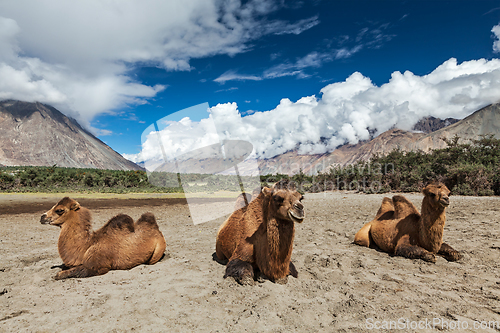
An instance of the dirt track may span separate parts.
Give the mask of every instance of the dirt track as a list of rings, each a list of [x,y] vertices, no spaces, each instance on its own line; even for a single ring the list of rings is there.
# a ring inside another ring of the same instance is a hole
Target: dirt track
[[[197,225],[192,223],[187,205],[183,199],[118,200],[108,199],[81,199],[81,204],[92,209],[95,229],[120,211],[136,219],[145,211],[153,211],[167,242],[167,256],[154,266],[140,266],[128,271],[114,271],[99,277],[58,281],[52,279],[58,269],[50,268],[61,263],[57,251],[58,228],[39,224],[40,215],[58,200],[32,198],[0,202],[0,331],[11,332],[95,331],[112,332],[138,331],[145,332],[174,331],[231,332],[235,331],[262,332],[302,332],[343,331],[364,332],[390,321],[404,329],[391,331],[457,331],[456,325],[467,326],[469,331],[496,332],[500,329],[482,329],[500,322],[500,239],[500,198],[451,197],[452,203],[448,211],[444,239],[465,256],[461,261],[453,264],[439,257],[436,264],[401,258],[351,244],[355,232],[376,213],[383,196],[337,193],[307,194],[304,201],[307,217],[304,223],[297,225],[293,259],[299,272],[298,279],[290,278],[287,285],[278,285],[268,281],[251,287],[241,287],[229,278],[223,279],[225,267],[212,260],[217,229],[225,218]],[[407,197],[420,207],[421,194],[414,194]]]

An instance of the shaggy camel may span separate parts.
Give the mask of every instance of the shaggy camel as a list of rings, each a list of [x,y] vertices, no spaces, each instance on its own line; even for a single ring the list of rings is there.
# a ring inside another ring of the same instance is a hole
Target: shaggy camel
[[[441,255],[449,261],[457,261],[462,257],[460,253],[442,241],[443,231],[446,217],[445,210],[449,205],[449,190],[445,185],[439,182],[430,182],[423,190],[424,197],[420,214],[414,205],[402,195],[397,195],[392,198],[384,198],[374,220],[364,225],[355,236],[354,243],[363,246],[370,247],[374,242],[382,251],[412,259],[420,259],[430,262],[436,262],[435,254]]]
[[[252,194],[246,193],[241,193],[237,198],[234,209],[235,211],[248,205],[252,200],[252,198],[256,198],[260,193],[262,188],[258,187],[253,190]]]
[[[258,270],[272,281],[283,284],[287,282],[287,276],[291,275],[297,278],[298,274],[291,260],[294,235],[294,222],[301,223],[305,217],[304,208],[301,202],[303,196],[295,190],[292,183],[280,181],[271,188],[264,187],[258,196],[246,206],[237,210],[223,223],[218,232],[216,243],[216,256],[219,262],[227,262],[224,278],[231,276],[241,284],[254,284],[254,270]]]
[[[65,197],[41,217],[40,223],[59,226],[61,230],[58,242],[58,250],[63,263],[64,270],[60,271],[55,277],[56,280],[68,278],[81,278],[104,274],[111,270],[123,270],[130,269],[140,264],[153,264],[159,261],[163,255],[166,247],[165,239],[159,229],[153,214],[149,213],[143,214],[135,224],[133,220],[129,215],[120,214],[112,218],[103,227],[96,231],[92,231],[91,218],[89,210],[81,206],[75,200]]]

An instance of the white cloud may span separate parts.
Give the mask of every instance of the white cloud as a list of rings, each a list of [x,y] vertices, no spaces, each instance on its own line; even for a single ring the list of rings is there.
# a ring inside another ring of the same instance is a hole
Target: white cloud
[[[250,80],[257,81],[262,80],[262,78],[258,76],[252,75],[238,74],[236,71],[232,70],[228,70],[220,76],[213,81],[223,84],[228,81],[241,81]]]
[[[238,1],[225,1],[211,0],[159,1],[151,0],[118,2],[110,0],[65,1],[61,0],[0,1],[0,99],[14,98],[29,101],[39,101],[52,104],[86,124],[98,114],[112,111],[125,106],[146,103],[166,86],[148,86],[134,80],[130,75],[130,70],[136,65],[148,64],[178,71],[192,70],[189,60],[221,54],[233,55],[250,50],[249,42],[268,34],[297,34],[319,23],[317,17],[290,23],[278,20],[266,20],[266,15],[280,8],[280,2],[269,0],[252,0],[242,4]]]
[[[295,102],[284,98],[275,109],[264,112],[256,112],[242,118],[236,103],[219,104],[210,109],[212,118],[222,139],[236,139],[247,140],[253,144],[255,154],[268,158],[298,148],[300,154],[315,154],[334,150],[338,146],[347,142],[353,143],[370,138],[369,129],[376,129],[378,135],[394,126],[409,131],[417,121],[425,116],[462,118],[488,104],[498,102],[500,98],[500,59],[487,60],[483,59],[457,63],[456,59],[452,58],[439,66],[428,75],[418,76],[408,71],[403,73],[394,72],[389,82],[381,86],[374,85],[370,79],[357,72],[348,77],[345,81],[330,84],[321,89],[321,97],[312,96],[304,97]],[[208,142],[211,137],[197,132],[198,142]],[[175,140],[180,134],[169,132],[169,144],[174,144]]]
[[[298,78],[308,78],[313,75],[306,73],[306,69],[313,68],[319,68],[325,63],[350,58],[365,48],[370,49],[376,49],[381,47],[395,36],[383,33],[389,26],[387,23],[373,28],[362,28],[355,39],[345,35],[336,38],[338,46],[335,48],[330,47],[326,50],[320,52],[315,50],[304,56],[293,61],[286,61],[270,67],[262,72],[262,74],[240,74],[233,70],[227,71],[213,81],[223,84],[228,81],[235,80],[241,81],[250,80],[258,80],[271,79],[289,76],[294,76]],[[280,54],[273,53],[270,57],[271,61],[275,60]]]
[[[495,40],[493,45],[493,49],[495,53],[500,53],[500,24],[495,26],[494,26],[491,31],[494,33],[496,40]]]

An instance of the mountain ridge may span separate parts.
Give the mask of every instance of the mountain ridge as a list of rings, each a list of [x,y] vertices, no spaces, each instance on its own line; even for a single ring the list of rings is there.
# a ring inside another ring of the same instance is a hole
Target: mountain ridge
[[[13,100],[0,101],[0,164],[7,166],[25,165],[40,166],[56,165],[62,167],[90,168],[122,170],[142,170],[143,168],[126,159],[84,128],[74,119],[66,116],[52,106],[36,102],[32,103]]]

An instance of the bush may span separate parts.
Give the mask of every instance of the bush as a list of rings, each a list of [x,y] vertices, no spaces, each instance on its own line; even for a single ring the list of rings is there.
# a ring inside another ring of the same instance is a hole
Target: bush
[[[367,162],[360,162],[344,167],[337,166],[318,174],[309,190],[313,192],[333,190],[343,190],[354,189],[355,185],[364,184],[363,186],[357,186],[357,190],[367,193],[391,191],[402,192],[416,192],[421,190],[429,181],[436,180],[443,182],[456,194],[465,195],[500,195],[500,140],[491,135],[486,135],[467,143],[460,143],[459,136],[446,141],[447,147],[443,149],[437,149],[427,153],[420,151],[407,152],[396,149],[386,155],[375,155]],[[308,176],[299,173],[291,179],[303,179]],[[374,183],[379,186],[375,192]],[[268,179],[264,175],[263,179]]]

